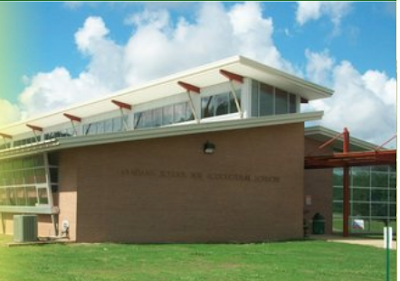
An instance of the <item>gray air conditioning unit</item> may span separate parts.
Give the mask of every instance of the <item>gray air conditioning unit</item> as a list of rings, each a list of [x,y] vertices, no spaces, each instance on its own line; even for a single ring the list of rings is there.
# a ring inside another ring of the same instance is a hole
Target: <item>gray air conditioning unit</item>
[[[13,219],[14,221],[14,242],[28,242],[37,241],[38,239],[38,225],[37,216],[35,215],[14,215]]]

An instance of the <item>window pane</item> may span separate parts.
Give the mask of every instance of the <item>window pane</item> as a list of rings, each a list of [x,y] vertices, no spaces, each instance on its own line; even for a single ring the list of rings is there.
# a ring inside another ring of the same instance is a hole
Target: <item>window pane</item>
[[[352,168],[352,186],[361,187],[369,187],[370,185],[370,170],[368,166],[367,169],[357,168]]]
[[[16,205],[20,206],[24,206],[26,205],[25,192],[25,188],[23,187],[19,187],[17,188],[16,189]]]
[[[371,207],[371,215],[373,216],[377,216],[386,217],[388,214],[388,204],[380,203],[376,204],[372,204]]]
[[[117,117],[112,119],[113,125],[113,132],[121,132],[123,130],[123,126],[121,117]]]
[[[174,123],[178,123],[187,121],[192,120],[193,120],[193,117],[191,113],[190,107],[187,101],[183,103],[175,104],[174,107]]]
[[[389,179],[390,177],[390,187],[392,188],[396,188],[396,174],[390,174]]]
[[[238,112],[238,111],[233,94],[231,93],[229,94],[230,104],[229,113],[234,113]],[[238,100],[239,106],[241,106],[241,90],[239,89],[240,90],[236,90],[235,93]]]
[[[259,116],[273,115],[274,113],[274,102],[273,87],[269,85],[261,83],[260,84],[260,94],[259,103],[260,101],[259,108],[259,112],[260,112]]]
[[[173,123],[173,107],[171,104],[170,106],[166,106],[162,108],[163,113],[162,120],[162,124],[164,125],[168,125]]]
[[[38,188],[38,194],[39,204],[44,204],[44,205],[48,204],[48,202],[47,189],[45,188]]]
[[[251,101],[251,116],[258,117],[259,115],[259,82],[252,80],[252,84]]]
[[[388,187],[389,185],[389,178],[387,173],[372,172],[372,187]]]
[[[336,203],[336,201],[333,205],[333,213],[338,215],[343,213],[343,204],[341,203]]]
[[[396,202],[396,193],[397,193],[396,189],[392,189],[388,192],[390,192],[390,196],[389,201],[392,202]]]
[[[149,110],[142,113],[142,120],[143,128],[147,128],[152,127],[154,126],[153,115],[153,110]]]
[[[369,202],[370,198],[370,190],[368,189],[363,189],[353,188],[352,191],[352,200],[357,201],[365,201]]]
[[[369,216],[369,203],[353,203],[352,206],[352,211],[351,215],[354,216]]]
[[[388,200],[388,190],[382,190],[372,189],[371,194],[371,200],[374,201],[382,201],[387,202]]]
[[[289,107],[289,112],[292,113],[296,113],[297,111],[296,95],[292,94],[290,94]]]
[[[396,218],[396,204],[390,204],[390,216]]]
[[[334,188],[333,191],[333,200],[343,200],[343,188]]]
[[[228,114],[229,112],[229,97],[228,93],[224,94],[219,94],[215,96],[215,108],[216,106],[215,116],[224,115]]]
[[[32,186],[28,186],[30,187],[26,187],[27,199],[27,205],[30,206],[35,206],[37,203],[37,199],[36,188]]]
[[[213,100],[214,102],[214,96],[208,96],[210,97],[205,97],[201,99],[201,104],[202,108],[201,113],[201,118],[205,118],[214,116],[214,105]]]
[[[112,123],[112,119],[108,119],[104,121],[105,125],[103,126],[105,126],[104,131],[106,133],[111,133],[112,131],[113,124]]]
[[[284,114],[288,113],[288,96],[287,92],[284,91],[277,88],[275,88],[275,114]]]
[[[157,108],[153,110],[153,123],[154,127],[158,127],[162,125],[162,108]]]

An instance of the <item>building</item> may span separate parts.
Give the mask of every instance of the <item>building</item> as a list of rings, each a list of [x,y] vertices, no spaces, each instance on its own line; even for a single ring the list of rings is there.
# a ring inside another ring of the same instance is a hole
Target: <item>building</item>
[[[145,243],[190,242],[251,242],[299,238],[303,236],[303,226],[305,191],[304,182],[320,176],[320,171],[304,173],[305,149],[316,140],[305,138],[304,122],[321,119],[324,112],[300,112],[300,104],[312,100],[331,97],[333,91],[243,57],[237,56],[157,80],[137,88],[126,89],[107,97],[0,128],[0,134],[4,142],[0,149],[0,197],[1,231],[11,234],[14,214],[37,214],[39,218],[39,236],[63,236],[67,226],[70,239],[80,242],[122,242]],[[332,172],[326,172],[327,179],[331,191]]]

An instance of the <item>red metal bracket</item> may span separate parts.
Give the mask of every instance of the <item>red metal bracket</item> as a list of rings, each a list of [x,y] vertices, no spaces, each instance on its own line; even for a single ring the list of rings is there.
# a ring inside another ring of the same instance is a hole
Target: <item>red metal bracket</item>
[[[178,84],[186,90],[192,92],[200,94],[200,88],[196,86],[180,81],[178,81]]]
[[[123,108],[130,110],[132,109],[132,106],[129,104],[115,100],[111,100],[111,102],[118,106],[118,107]]]
[[[39,131],[42,132],[43,130],[43,128],[36,126],[28,124],[26,124],[26,126],[35,131]]]
[[[81,122],[82,119],[79,117],[66,113],[63,114],[63,115],[72,121]]]
[[[0,136],[4,138],[12,139],[12,136],[11,135],[3,134],[5,133],[0,133]]]
[[[244,80],[243,76],[221,69],[219,72],[230,80],[236,81],[240,83],[243,83],[243,78]]]

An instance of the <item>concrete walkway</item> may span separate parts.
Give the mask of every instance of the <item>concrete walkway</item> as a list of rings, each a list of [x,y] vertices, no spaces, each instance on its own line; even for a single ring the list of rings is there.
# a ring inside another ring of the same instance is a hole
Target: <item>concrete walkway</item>
[[[361,245],[370,246],[381,248],[384,248],[384,243],[383,239],[375,239],[360,237],[344,237],[333,235],[311,235],[310,237],[311,239],[322,240],[330,242],[344,243]],[[393,250],[397,250],[397,243],[396,241],[392,241],[391,248]]]

